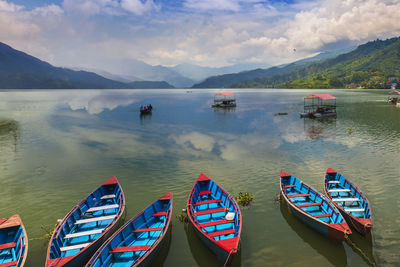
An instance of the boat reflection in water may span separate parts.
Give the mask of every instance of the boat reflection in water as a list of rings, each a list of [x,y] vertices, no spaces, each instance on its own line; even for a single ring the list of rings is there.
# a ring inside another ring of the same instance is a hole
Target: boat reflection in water
[[[325,118],[313,118],[315,119],[308,118],[304,118],[304,129],[306,136],[310,139],[316,139],[325,136],[329,133],[330,133],[334,132],[332,128],[336,128],[336,117],[329,117]]]
[[[196,262],[198,266],[202,267],[217,266],[223,266],[214,253],[206,246],[204,244],[198,237],[192,224],[190,223],[185,223],[184,227],[189,245],[191,253]],[[242,246],[236,254],[232,262],[229,266],[232,267],[237,267],[241,266],[241,254]]]
[[[317,253],[325,257],[332,265],[337,266],[347,266],[347,258],[345,250],[342,242],[338,243],[332,242],[314,230],[304,224],[299,220],[294,215],[290,213],[289,208],[285,202],[281,200],[280,205],[280,210],[283,217],[289,225],[305,243],[309,244]]]
[[[10,119],[1,119],[0,122],[0,145],[4,150],[4,148],[9,146],[10,145],[10,141],[8,140],[12,140],[12,149],[15,153],[16,152],[17,146],[17,142],[19,134],[19,125],[17,121]]]
[[[353,251],[357,254],[368,264],[372,266],[377,266],[373,253],[372,231],[367,234],[368,235],[363,236],[356,231],[353,231],[352,235],[349,236],[349,240],[346,240],[346,243],[351,247]]]

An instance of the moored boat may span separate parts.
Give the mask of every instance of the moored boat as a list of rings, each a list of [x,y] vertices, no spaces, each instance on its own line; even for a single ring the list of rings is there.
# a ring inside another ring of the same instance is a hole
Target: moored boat
[[[0,218],[0,267],[12,266],[21,267],[24,265],[27,255],[28,251],[28,238],[24,226],[20,217],[16,214],[8,218]]]
[[[164,244],[171,220],[173,202],[172,195],[169,191],[130,220],[108,239],[93,256],[86,265],[87,267],[114,266],[147,266],[157,254],[160,249]]]
[[[116,177],[111,177],[83,200],[68,213],[54,231],[48,247],[46,262],[46,266],[83,266],[104,241],[117,229],[119,220],[120,220],[125,209],[125,197],[121,187]]]
[[[357,187],[345,177],[331,168],[328,168],[324,180],[324,190],[326,195],[336,206],[348,223],[352,225],[358,232],[364,235],[369,233],[372,227],[372,214],[371,207],[368,200],[358,187]]]
[[[346,236],[352,233],[348,225],[336,207],[320,193],[305,183],[293,176],[287,173],[282,170],[280,174],[280,185],[281,195],[283,199],[288,205],[293,214],[299,218],[302,222],[328,237],[337,242],[343,241]]]
[[[226,264],[230,264],[238,250],[240,240],[242,221],[241,212],[237,203],[226,191],[204,174],[201,174],[197,180],[190,193],[187,204],[187,210],[189,219],[193,225],[196,233],[203,242],[217,255],[219,259]]]

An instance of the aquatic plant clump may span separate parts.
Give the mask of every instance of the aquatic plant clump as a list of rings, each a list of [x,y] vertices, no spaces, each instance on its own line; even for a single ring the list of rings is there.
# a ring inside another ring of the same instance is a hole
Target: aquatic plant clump
[[[176,217],[180,222],[184,222],[187,223],[188,221],[188,216],[186,210],[187,209],[183,209],[180,214],[176,215]]]
[[[239,192],[238,196],[235,197],[235,199],[239,204],[243,206],[247,206],[252,202],[254,198],[252,194],[247,192],[244,193],[240,192]]]

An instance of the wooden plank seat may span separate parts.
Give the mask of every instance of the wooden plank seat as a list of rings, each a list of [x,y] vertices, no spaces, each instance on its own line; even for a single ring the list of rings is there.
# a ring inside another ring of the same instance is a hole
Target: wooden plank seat
[[[167,212],[158,212],[156,214],[155,212],[152,216],[154,217],[161,216],[167,216]]]
[[[326,214],[312,215],[312,216],[316,218],[329,217],[331,216],[331,213],[328,213]]]
[[[136,233],[143,232],[160,231],[164,230],[163,229],[163,227],[159,227],[155,228],[148,228],[134,229],[132,232]]]
[[[116,209],[120,206],[118,204],[115,204],[111,205],[99,206],[90,208],[85,212],[91,212],[103,210],[112,209]]]
[[[198,202],[194,205],[196,206],[199,205],[203,205],[207,204],[216,203],[222,202],[222,200],[220,199],[213,199],[215,200],[210,200]]]
[[[212,192],[210,191],[200,191],[198,195],[200,196],[205,195],[212,194]]]
[[[91,218],[78,220],[75,222],[75,225],[88,223],[92,222],[96,222],[106,220],[110,220],[114,219],[117,215],[110,215],[108,216],[95,217]]]
[[[0,267],[6,267],[13,266],[17,266],[18,262],[19,261],[12,261],[10,262],[4,263],[0,263]]]
[[[351,190],[349,189],[329,189],[328,192],[332,192],[330,193],[337,192],[351,192]]]
[[[359,199],[357,198],[333,198],[332,201],[337,202],[352,202],[359,201]]]
[[[197,211],[195,214],[196,216],[215,213],[221,212],[224,212],[230,209],[226,208],[215,208],[217,209],[212,209],[200,211]]]
[[[340,184],[340,182],[336,180],[331,180],[333,181],[328,181],[328,184]]]
[[[230,223],[234,223],[234,220],[230,221],[226,220],[218,220],[216,221],[215,221],[203,223],[200,224],[201,227],[206,227],[219,225],[224,224]]]
[[[319,206],[323,205],[321,204],[323,203],[307,203],[309,204],[304,204],[298,205],[296,206],[300,208],[304,207]]]
[[[302,193],[304,194],[294,194],[288,195],[286,196],[290,198],[295,197],[301,197],[310,196],[310,194],[306,193]]]
[[[0,250],[3,250],[16,247],[16,243],[14,242],[8,242],[10,243],[1,244],[0,246]]]
[[[91,242],[87,242],[89,243],[86,243],[75,245],[63,247],[60,248],[61,253],[62,252],[72,250],[84,248],[89,245],[91,244]]]
[[[209,237],[213,238],[217,236],[226,235],[235,233],[235,229],[227,229],[229,230],[225,230],[213,232],[208,234]]]
[[[92,235],[96,234],[100,234],[102,233],[104,229],[96,229],[96,230],[80,232],[69,234],[68,234],[63,238],[66,239],[78,237]]]
[[[364,212],[365,209],[363,208],[345,208],[343,209],[347,212]]]
[[[295,185],[285,185],[284,188],[290,188],[297,187]]]
[[[105,195],[100,198],[102,200],[115,198],[117,196],[115,194],[111,194],[109,195]]]
[[[142,251],[146,251],[150,249],[152,247],[149,245],[145,245],[141,246],[128,246],[116,247],[108,253],[118,253],[131,252]]]

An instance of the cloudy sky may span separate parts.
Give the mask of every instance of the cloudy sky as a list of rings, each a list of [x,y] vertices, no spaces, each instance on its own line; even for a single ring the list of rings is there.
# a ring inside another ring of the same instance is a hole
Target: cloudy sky
[[[205,0],[34,0],[0,0],[0,41],[31,54],[58,66],[75,66],[106,69],[108,65],[132,59],[140,60],[149,64],[170,66],[182,63],[190,63],[205,66],[217,67],[246,62],[263,62],[271,64],[279,64],[310,56],[321,51],[350,46],[379,38],[381,39],[400,35],[400,0]]]

